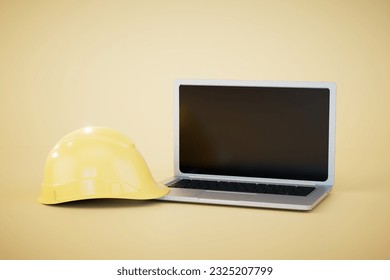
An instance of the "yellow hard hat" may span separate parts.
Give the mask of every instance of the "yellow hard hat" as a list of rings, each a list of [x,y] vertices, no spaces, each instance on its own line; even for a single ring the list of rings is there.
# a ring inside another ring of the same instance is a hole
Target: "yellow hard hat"
[[[43,180],[39,202],[45,204],[54,204],[84,199],[105,198],[148,199],[158,198],[167,194],[169,189],[165,186],[155,182],[146,163],[132,141],[120,132],[104,127],[87,127],[68,134],[59,141],[50,152],[46,161]]]

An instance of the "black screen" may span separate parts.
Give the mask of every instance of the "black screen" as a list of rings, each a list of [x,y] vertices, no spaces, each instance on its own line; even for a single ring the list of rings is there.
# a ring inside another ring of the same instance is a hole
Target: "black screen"
[[[257,177],[265,178],[326,181],[328,177],[329,105],[330,94],[327,88],[302,88],[222,86],[180,85],[179,101],[180,126],[179,135],[179,167],[180,171],[186,173]]]

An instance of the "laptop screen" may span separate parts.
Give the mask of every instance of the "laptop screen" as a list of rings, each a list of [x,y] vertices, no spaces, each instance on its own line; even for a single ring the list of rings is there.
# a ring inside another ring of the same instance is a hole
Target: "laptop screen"
[[[179,170],[184,173],[237,176],[278,179],[326,181],[328,177],[329,118],[330,93],[328,88],[303,88],[281,87],[243,86],[179,85]]]

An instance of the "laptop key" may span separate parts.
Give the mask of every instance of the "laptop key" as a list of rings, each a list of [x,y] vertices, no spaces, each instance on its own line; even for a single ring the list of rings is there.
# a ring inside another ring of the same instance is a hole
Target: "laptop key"
[[[306,196],[310,194],[315,188],[313,187],[293,186],[289,185],[273,185],[250,183],[231,182],[223,181],[199,180],[182,179],[171,184],[167,187],[175,188],[198,189],[202,190],[225,191],[229,192],[252,193],[277,194],[279,195]]]

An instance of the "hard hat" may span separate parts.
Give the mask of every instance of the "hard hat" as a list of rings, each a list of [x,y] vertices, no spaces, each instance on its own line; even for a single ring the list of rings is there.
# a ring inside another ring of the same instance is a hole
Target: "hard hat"
[[[168,194],[169,188],[155,182],[146,163],[132,141],[120,132],[104,127],[87,127],[68,134],[57,143],[48,155],[44,171],[44,178],[41,188],[41,194],[38,201],[43,204],[54,204],[84,199],[105,198],[148,199],[158,198]]]

